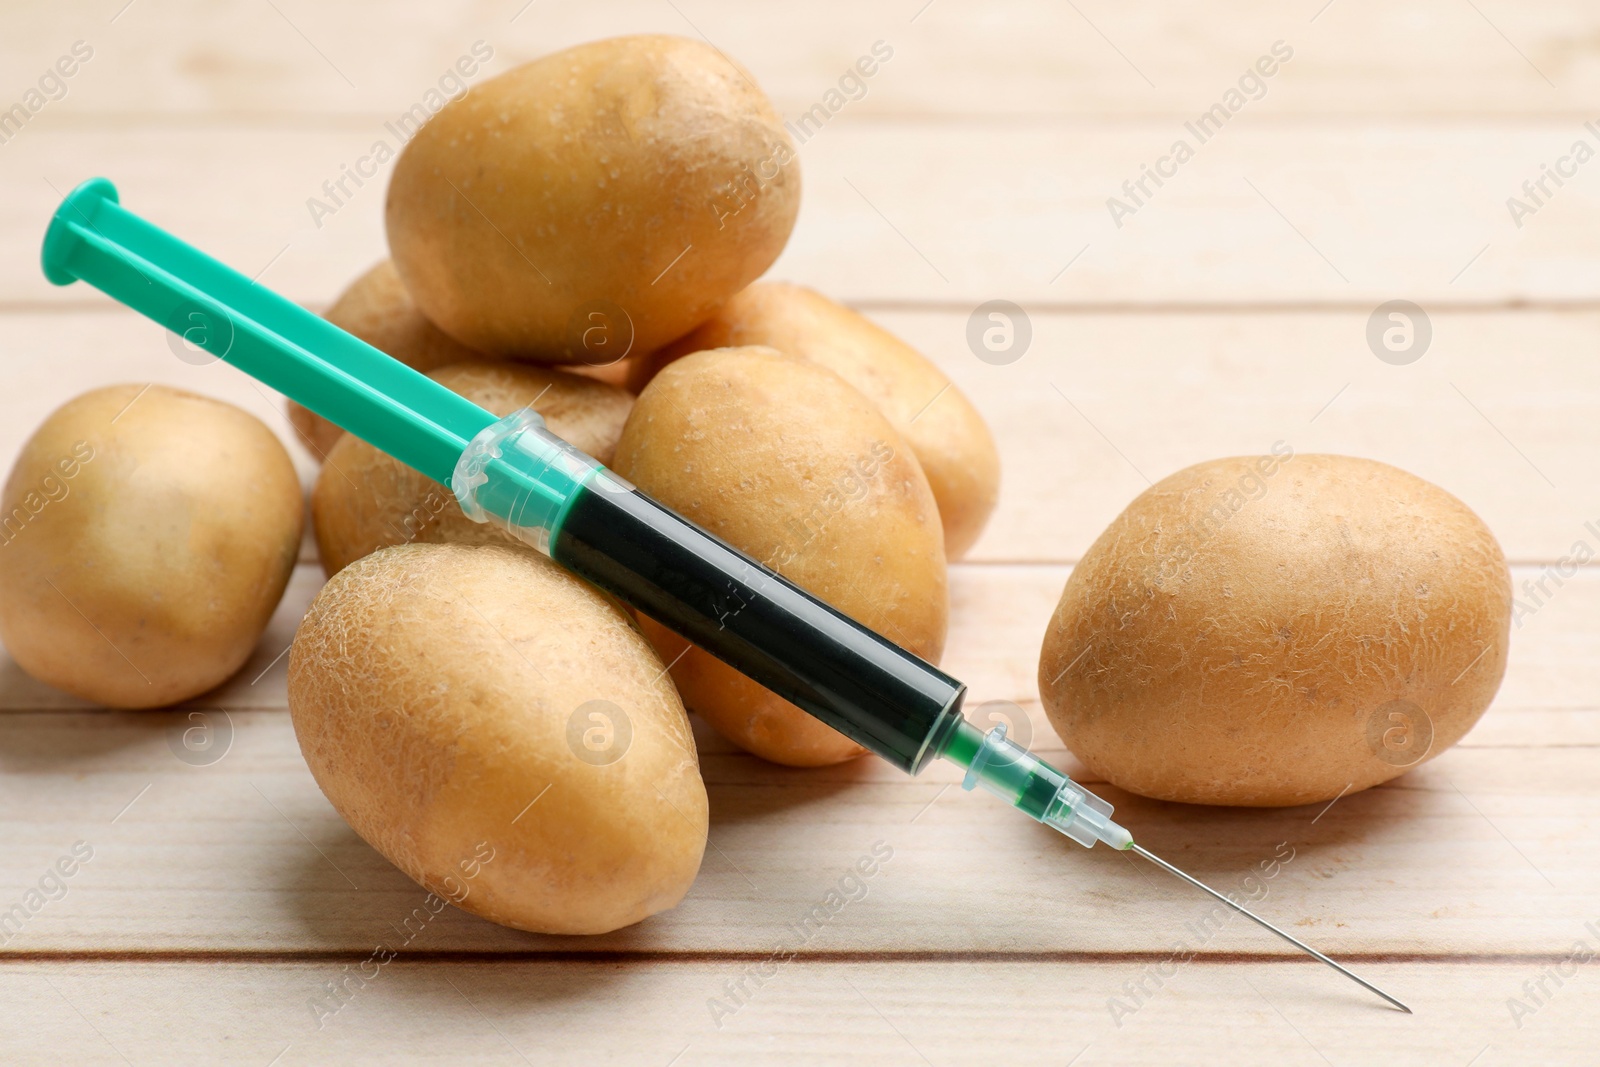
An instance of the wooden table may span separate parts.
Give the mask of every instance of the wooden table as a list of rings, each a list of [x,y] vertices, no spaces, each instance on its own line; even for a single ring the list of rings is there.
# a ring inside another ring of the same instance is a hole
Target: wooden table
[[[1516,220],[1506,202],[1581,139],[1599,148],[1600,12],[1590,0],[1313,0],[1137,5],[1098,0],[818,0],[759,8],[726,0],[330,5],[304,0],[87,0],[10,7],[0,18],[1,107],[82,40],[94,54],[0,151],[0,454],[11,455],[51,408],[99,382],[156,380],[234,400],[288,436],[279,401],[227,367],[177,361],[157,328],[83,287],[56,291],[39,275],[36,240],[61,193],[97,172],[118,181],[127,204],[292,297],[318,308],[383,252],[380,179],[315,224],[306,205],[479,39],[494,48],[491,72],[579,40],[640,30],[703,36],[746,64],[790,118],[810,109],[880,39],[894,56],[802,149],[804,211],[774,276],[803,281],[855,305],[935,358],[990,418],[1005,454],[1005,496],[984,540],[954,572],[949,667],[983,700],[1021,703],[1040,747],[1073,767],[1037,705],[1036,648],[1072,561],[1146,483],[1202,458],[1292,447],[1379,457],[1436,482],[1474,506],[1501,538],[1520,591],[1597,534],[1600,494],[1600,161],[1589,161]],[[94,858],[0,950],[0,1062],[17,1063],[632,1063],[1469,1064],[1600,1063],[1600,962],[1565,966],[1577,942],[1600,953],[1600,570],[1590,565],[1524,599],[1499,700],[1462,744],[1398,780],[1323,808],[1260,811],[1190,808],[1104,791],[1154,848],[1225,889],[1286,842],[1295,851],[1260,910],[1404,997],[1417,1012],[1403,1017],[1239,919],[1176,969],[1166,959],[1206,901],[1121,855],[1078,850],[934,770],[913,781],[871,761],[811,772],[769,766],[698,730],[714,823],[699,880],[679,909],[608,937],[526,936],[447,910],[320,1025],[314,1003],[394,933],[424,894],[344,826],[309,778],[285,716],[284,649],[322,576],[309,551],[273,624],[241,675],[191,708],[124,714],[87,707],[0,663],[0,908],[7,907],[79,840]],[[1280,40],[1293,52],[1253,98],[1117,226],[1107,206]],[[764,983],[744,977],[876,842],[894,851],[866,891]],[[1014,363],[980,362],[965,341],[971,310],[998,297],[1026,308],[1033,341]],[[1377,359],[1365,336],[1375,307],[1414,300],[1431,321],[1431,347],[1404,366]],[[232,736],[225,758],[201,767],[175,759],[171,744],[196,711]]]

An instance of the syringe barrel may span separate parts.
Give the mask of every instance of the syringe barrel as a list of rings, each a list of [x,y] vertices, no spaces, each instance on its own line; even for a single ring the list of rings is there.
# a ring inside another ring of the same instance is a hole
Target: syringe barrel
[[[945,738],[960,719],[964,685],[852,619],[726,543],[675,514],[546,429],[538,415],[525,410],[484,429],[464,452],[451,484],[467,515],[497,524],[560,563],[912,775],[940,753]]]
[[[550,541],[551,556],[578,574],[627,601],[708,652],[912,775],[938,754],[943,735],[958,720],[965,686],[642,494],[602,475],[574,500]]]

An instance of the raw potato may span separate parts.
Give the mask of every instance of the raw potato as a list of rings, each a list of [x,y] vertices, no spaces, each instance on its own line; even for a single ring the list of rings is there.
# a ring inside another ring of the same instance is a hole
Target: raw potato
[[[542,933],[594,935],[629,925],[678,904],[697,875],[709,826],[707,799],[686,714],[656,655],[626,617],[595,590],[531,550],[499,546],[409,545],[382,550],[343,570],[322,589],[299,628],[289,658],[288,703],[302,753],[321,789],[354,830],[405,873],[435,894],[493,922]]]
[[[938,514],[925,478],[914,456],[870,402],[831,371],[769,349],[752,347],[699,352],[667,366],[639,397],[618,445],[613,467],[647,493],[852,617],[935,663],[943,650],[948,620],[947,576]],[[696,647],[643,616],[640,624],[668,664],[686,703],[732,741],[763,758],[800,767],[836,763],[862,754],[860,746]]]
[[[120,385],[88,392],[56,410],[25,444],[5,485],[0,540],[0,638],[15,661],[32,676],[82,698],[115,707],[138,708],[171,704],[206,692],[231,676],[249,657],[283,593],[298,556],[304,505],[298,476],[282,443],[257,418],[229,404],[159,385]]]
[[[1480,519],[1455,497],[1411,474],[1372,460],[1330,455],[1296,455],[1280,443],[1271,455],[1214,460],[1178,472],[1140,495],[1099,538],[1072,572],[1044,642],[1038,678],[1045,708],[1064,742],[1094,773],[1129,791],[1164,800],[1252,806],[1282,806],[1321,802],[1386,781],[1459,741],[1488,707],[1505,671],[1511,613],[1510,575],[1499,545]]]
[[[519,543],[497,526],[467,519],[450,490],[350,434],[342,436],[329,454],[312,492],[312,514],[320,557],[329,576],[381,547],[411,542],[486,544]],[[433,370],[429,377],[502,417],[531,404],[545,419],[551,430],[604,463],[609,462],[634,398],[620,388],[548,368],[476,361]]]
[[[957,560],[976,542],[997,502],[1001,466],[994,438],[978,411],[935,365],[904,342],[857,313],[805,287],[783,283],[757,283],[737,294],[690,334],[641,363],[631,383],[637,391],[665,363],[699,350],[744,345],[764,345],[823,366],[840,375],[877,406],[915,453],[933,492],[943,524],[947,558]]]
[[[409,141],[396,163],[385,209],[388,239],[396,265],[423,313],[470,348],[553,363],[607,362],[624,352],[645,353],[691,330],[723,301],[760,275],[781,253],[797,214],[800,184],[796,153],[780,117],[747,74],[706,43],[669,36],[635,36],[596,41],[553,54],[488,80],[444,107]]]
[[[324,316],[328,321],[409,366],[425,373],[447,364],[491,358],[463,346],[438,329],[417,310],[390,260],[383,260],[351,284]],[[324,459],[345,431],[293,401],[288,402],[289,416],[301,439],[318,459]]]
[[[575,374],[632,391],[627,385],[636,373],[635,366],[640,360],[631,359],[616,362],[596,364],[563,364],[563,369]]]

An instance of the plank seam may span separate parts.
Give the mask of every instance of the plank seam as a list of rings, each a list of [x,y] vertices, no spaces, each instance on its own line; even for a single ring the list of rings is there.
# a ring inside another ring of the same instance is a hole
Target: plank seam
[[[1082,964],[1167,962],[1172,958],[1171,950],[1051,950],[1039,951],[914,949],[814,951],[795,953],[787,962],[807,964],[933,963]],[[418,964],[525,963],[656,964],[756,963],[773,958],[771,949],[754,950],[434,950],[396,953],[393,962]],[[204,963],[294,964],[347,961],[367,957],[369,948],[341,950],[22,950],[0,953],[0,965],[97,962],[121,964]],[[1371,964],[1517,964],[1534,965],[1559,963],[1568,959],[1565,952],[1449,953],[1366,951],[1335,953],[1340,962]],[[1277,963],[1313,965],[1318,962],[1296,953],[1240,952],[1198,952],[1185,962],[1234,965]]]
[[[1323,301],[1298,299],[1278,301],[1210,301],[1148,302],[1126,301],[1026,301],[1030,314],[1129,315],[1209,315],[1294,314],[1345,312],[1370,315],[1373,301],[1342,299]],[[1448,301],[1428,300],[1429,312],[1498,313],[1600,312],[1600,298],[1462,298]],[[36,299],[0,300],[0,314],[82,313],[87,312],[127,313],[121,305],[106,300]],[[969,300],[924,300],[890,298],[845,300],[847,306],[864,312],[933,312],[970,314],[974,303]],[[332,304],[328,300],[302,305],[319,314]]]

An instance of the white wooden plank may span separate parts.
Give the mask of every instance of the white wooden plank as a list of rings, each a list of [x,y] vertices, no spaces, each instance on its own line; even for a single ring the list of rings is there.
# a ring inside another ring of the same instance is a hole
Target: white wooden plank
[[[585,40],[636,32],[702,35],[747,66],[787,115],[809,108],[878,39],[893,47],[895,55],[848,110],[868,114],[1188,114],[1211,104],[1278,39],[1294,47],[1294,57],[1252,109],[1281,114],[1467,114],[1588,113],[1600,82],[1595,10],[1579,0],[1520,6],[1497,0],[1472,5],[1362,0],[1286,5],[1260,0],[1138,8],[1097,0],[1068,5],[1026,0],[979,4],[965,0],[812,0],[764,5],[759,20],[727,0],[622,0],[604,5],[499,2],[468,5],[390,4],[379,19],[362,9],[320,6],[306,0],[150,3],[100,0],[90,4],[44,5],[9,13],[0,59],[20,91],[79,38],[93,44],[94,56],[38,121],[120,118],[127,115],[391,114],[413,103],[477,39],[496,49],[493,71]]]
[[[222,691],[179,711],[128,714],[67,711],[73,702],[29,681],[9,662],[0,671],[4,705],[64,709],[0,717],[1,894],[20,895],[74,840],[88,840],[97,854],[68,898],[41,911],[5,950],[353,949],[382,929],[389,911],[405,912],[415,888],[348,830],[315,789],[281,711],[283,696],[281,650],[321,576],[305,566],[251,664]],[[1594,693],[1600,576],[1584,572],[1517,631],[1501,704],[1461,748],[1385,788],[1343,800],[1323,818],[1312,808],[1257,813],[1157,804],[1107,790],[1128,824],[1208,878],[1228,884],[1287,839],[1300,851],[1269,905],[1344,950],[1537,952],[1559,935],[1559,921],[1596,901],[1593,851],[1577,846],[1600,822],[1600,798],[1591,776],[1595,715],[1578,710]],[[1125,950],[1155,943],[1205,908],[1176,885],[1154,888],[1117,856],[1079,851],[987,798],[965,796],[942,767],[912,781],[871,760],[810,773],[764,765],[701,728],[698,737],[713,804],[712,847],[691,898],[677,911],[604,939],[526,937],[450,911],[439,920],[436,949],[614,948],[645,945],[675,950],[761,947],[876,840],[889,841],[898,856],[870,909],[840,928],[853,948]],[[960,566],[954,572],[955,625],[947,667],[973,684],[972,701],[1019,700],[1038,748],[1077,772],[1033,699],[1036,649],[1067,568]],[[186,765],[172,749],[196,722],[233,731],[231,747],[214,766]],[[1216,944],[1239,950],[1276,950],[1237,926]],[[1060,899],[1062,906],[1040,913],[1037,901]]]
[[[1162,8],[1033,0],[768,4],[757,18],[727,0],[388,6],[384,10],[189,0],[98,0],[8,12],[0,50],[18,92],[76,38],[93,41],[97,56],[0,155],[0,230],[20,254],[0,260],[0,455],[8,456],[54,404],[103,380],[159,380],[234,400],[286,433],[275,397],[228,370],[173,361],[156,329],[82,289],[54,291],[37,276],[36,238],[61,191],[92,172],[117,178],[130,205],[299,300],[319,307],[382,252],[380,181],[318,230],[303,204],[477,38],[494,44],[494,68],[619,30],[701,33],[747,64],[790,118],[811,105],[874,39],[892,43],[895,59],[802,150],[807,198],[799,229],[775,271],[858,305],[935,357],[996,424],[1008,473],[1000,511],[973,564],[954,569],[950,670],[972,682],[972,700],[1016,700],[1040,750],[1076,771],[1033,698],[1037,645],[1070,563],[1143,484],[1194,460],[1270,446],[1372,455],[1433,479],[1476,507],[1503,540],[1527,604],[1497,705],[1455,751],[1395,782],[1319,810],[1233,811],[1153,803],[1104,789],[1146,843],[1227,889],[1284,840],[1297,850],[1259,907],[1409,1000],[1420,1014],[1401,1017],[1236,920],[1119,1026],[1108,1002],[1148,976],[1207,905],[1102,850],[1085,854],[935,770],[914,782],[870,761],[811,773],[767,766],[698,730],[714,821],[705,867],[684,906],[632,929],[592,940],[521,936],[448,909],[395,961],[320,1030],[310,1000],[393,933],[423,894],[339,821],[308,777],[283,711],[283,651],[321,573],[303,565],[251,662],[227,685],[180,711],[122,714],[92,710],[32,682],[0,657],[0,912],[78,839],[96,856],[0,950],[0,1059],[7,1063],[524,1061],[723,1062],[1426,1063],[1585,1062],[1600,1032],[1589,967],[1550,981],[1579,938],[1600,949],[1599,798],[1592,757],[1600,739],[1600,567],[1555,582],[1546,567],[1593,534],[1596,375],[1580,357],[1598,341],[1595,175],[1583,169],[1518,229],[1505,200],[1583,136],[1600,80],[1600,14],[1583,2],[1313,0],[1297,9],[1259,0]],[[1105,204],[1279,37],[1297,52],[1268,90],[1119,229]],[[720,1027],[709,1004],[791,937],[789,927],[877,840],[896,850],[870,888]],[[1362,338],[1373,305],[1399,296],[1423,303],[1436,330],[1429,356],[1407,368],[1380,364]],[[1034,348],[1006,367],[979,362],[963,337],[972,306],[998,296],[1026,305]],[[226,756],[207,767],[181,762],[172,745],[197,713],[233,734]],[[1541,980],[1553,997],[1519,1021],[1509,1006]]]
[[[1149,975],[1160,959],[1116,962],[788,962],[770,974],[733,1014],[715,1024],[709,1004],[760,961],[759,957],[646,966],[605,963],[388,963],[319,1028],[310,1001],[366,957],[286,963],[0,965],[0,1048],[12,1065],[190,1062],[254,1065],[446,1063],[790,1064],[987,1065],[1026,1062],[1165,1067],[1175,1062],[1277,1067],[1287,1064],[1585,1063],[1600,1033],[1600,996],[1586,966],[1558,986],[1546,977],[1544,1004],[1515,1026],[1506,1002],[1563,957],[1507,963],[1364,963],[1361,969],[1411,1002],[1416,1016],[1391,1011],[1318,965],[1189,962],[1156,983]],[[1133,1004],[1123,985],[1142,980],[1150,994],[1117,1024],[1108,1006],[1114,997]]]
[[[0,902],[18,898],[77,839],[96,851],[64,899],[40,909],[0,952],[357,950],[410,910],[419,891],[349,830],[322,798],[301,760],[282,712],[212,710],[204,722],[233,731],[227,754],[208,767],[184,763],[173,752],[194,713],[20,712],[0,717]],[[870,759],[811,773],[776,767],[743,755],[701,728],[697,734],[712,804],[712,834],[701,876],[683,906],[629,930],[591,939],[524,936],[452,911],[430,925],[429,950],[759,950],[773,942],[879,840],[895,850],[863,905],[834,924],[836,948],[867,951],[1154,951],[1208,911],[1204,901],[1101,849],[1085,853],[985,796],[967,796],[941,765],[912,780]],[[1342,799],[1330,809],[1230,810],[1155,803],[1102,787],[1123,820],[1152,848],[1228,890],[1286,841],[1295,851],[1261,907],[1333,951],[1438,954],[1553,952],[1573,916],[1600,912],[1600,880],[1589,841],[1600,824],[1600,796],[1592,774],[1593,750],[1551,737],[1546,748],[1466,745],[1382,788]],[[1241,921],[1215,938],[1214,949],[1274,953],[1278,946]],[[1080,771],[1030,705],[1035,745],[1071,772]]]
[[[1415,363],[1399,367],[1378,360],[1366,343],[1368,310],[1258,314],[1032,314],[1032,344],[1017,362],[998,366],[982,362],[968,346],[966,311],[872,311],[873,317],[935,359],[983,412],[996,432],[1003,461],[999,508],[969,559],[1076,559],[1147,484],[1206,458],[1267,453],[1280,440],[1299,453],[1328,452],[1370,457],[1404,468],[1447,489],[1479,512],[1512,560],[1554,562],[1571,556],[1578,541],[1600,552],[1600,476],[1589,458],[1600,451],[1600,364],[1571,354],[1600,349],[1600,316],[1592,312],[1485,312],[1435,309],[1430,349]]]
[[[1583,224],[1596,213],[1600,182],[1574,178],[1518,229],[1506,201],[1581,136],[1600,143],[1576,121],[1455,123],[1339,121],[1311,124],[1244,114],[1206,143],[1159,189],[1151,182],[1136,214],[1113,219],[1108,199],[1133,202],[1122,186],[1169,153],[1179,137],[1198,144],[1181,122],[1148,120],[1107,123],[864,123],[827,131],[802,149],[807,185],[797,232],[775,270],[860,302],[946,300],[967,309],[990,298],[1086,306],[1337,304],[1367,310],[1401,296],[1428,305],[1477,301],[1589,301],[1596,289],[1596,263]]]
[[[1581,170],[1519,229],[1506,202],[1581,137],[1600,143],[1575,119],[1440,124],[1417,121],[1299,123],[1246,114],[1231,123],[1118,228],[1107,202],[1186,132],[1175,118],[1116,122],[972,119],[937,123],[842,116],[799,150],[806,189],[797,229],[773,274],[811,284],[848,302],[940,302],[966,310],[997,296],[1028,304],[1242,306],[1328,304],[1367,310],[1402,296],[1430,307],[1467,302],[1592,302],[1600,284],[1600,262],[1589,222],[1600,208],[1600,171]],[[383,176],[368,182],[334,215],[315,224],[306,203],[343,164],[366,152],[382,128],[358,123],[337,127],[198,125],[95,129],[31,128],[5,147],[8,165],[0,179],[0,228],[26,246],[73,184],[97,173],[118,181],[127,205],[299,301],[322,303],[383,254]],[[0,262],[0,283],[8,301],[91,300],[82,289],[53,290],[30,253]]]
[[[1001,504],[969,559],[1066,562],[1077,558],[1146,483],[1204,458],[1265,452],[1281,439],[1300,452],[1335,452],[1381,459],[1425,477],[1460,497],[1485,519],[1512,560],[1555,563],[1582,541],[1600,551],[1600,536],[1585,525],[1600,522],[1600,473],[1589,458],[1600,451],[1600,362],[1573,359],[1571,353],[1600,350],[1600,311],[1436,311],[1432,347],[1415,365],[1392,366],[1379,361],[1365,345],[1365,312],[1107,314],[1035,312],[1031,348],[1014,364],[996,366],[978,360],[967,345],[965,311],[877,309],[869,314],[932,357],[977,404],[998,436],[1003,468]],[[50,410],[97,382],[153,380],[226,399],[255,414],[281,435],[308,483],[317,467],[292,436],[278,395],[225,365],[196,366],[173,357],[164,331],[127,310],[0,312],[0,347],[9,354],[0,377],[0,456],[12,456]]]
[[[1538,609],[1523,615],[1513,630],[1507,675],[1485,726],[1502,714],[1533,716],[1518,725],[1497,725],[1478,741],[1498,746],[1543,747],[1588,743],[1592,728],[1586,715],[1600,705],[1600,568],[1585,568],[1558,588]],[[1061,565],[957,565],[951,569],[952,618],[943,667],[968,684],[970,708],[992,700],[1013,701],[1029,711],[1035,742],[1055,751],[1059,746],[1038,708],[1037,670],[1039,647],[1071,568]],[[286,651],[302,615],[324,581],[319,564],[306,563],[297,568],[283,600],[248,663],[223,686],[189,703],[191,707],[230,711],[274,710],[286,707]],[[29,678],[0,647],[0,713],[91,709],[91,705]],[[1537,578],[1541,571],[1521,566],[1512,571],[1517,585]],[[727,744],[712,740],[712,751],[733,752]]]
[[[1485,716],[1460,744],[1468,746],[1506,748],[1565,746],[1600,748],[1600,708],[1522,709],[1505,706],[1503,700],[1492,714]]]

